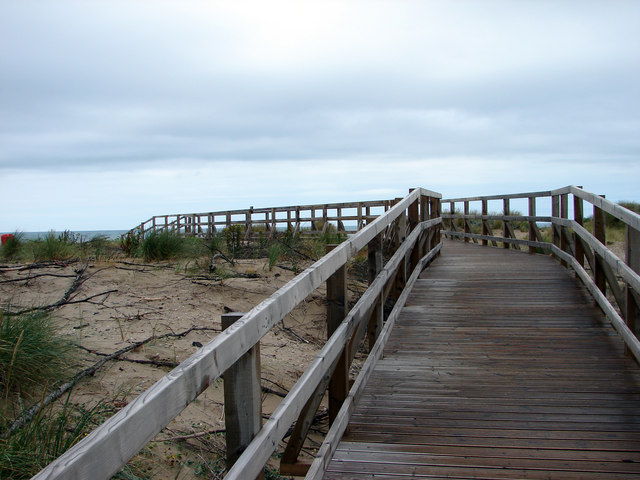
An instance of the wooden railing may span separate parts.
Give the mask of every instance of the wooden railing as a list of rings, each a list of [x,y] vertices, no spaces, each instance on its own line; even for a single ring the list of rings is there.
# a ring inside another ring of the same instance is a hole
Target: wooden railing
[[[640,216],[629,210],[602,197],[585,191],[579,187],[569,186],[552,191],[447,199],[441,201],[450,208],[442,215],[446,230],[441,232],[448,237],[497,246],[501,243],[504,248],[527,247],[531,253],[541,250],[553,254],[564,265],[573,269],[591,293],[595,300],[624,340],[629,351],[640,362],[640,343],[638,339],[638,322],[640,299]],[[625,248],[625,259],[619,258],[606,245],[605,214],[610,214],[624,223],[626,231]],[[511,209],[513,200],[527,201],[528,215],[513,215]],[[584,228],[585,212],[584,201],[593,206],[593,232]],[[551,216],[536,216],[539,199],[547,201]],[[513,222],[526,223],[528,232],[525,238],[518,238]],[[502,214],[489,214],[489,202],[502,202]],[[541,223],[551,225],[551,238],[545,241],[539,227]],[[502,222],[502,235],[495,235],[491,226],[497,221]],[[479,206],[481,213],[473,213],[471,206]],[[474,227],[482,229],[480,233],[473,233]],[[568,218],[571,209],[573,218]],[[463,209],[456,209],[459,204]]]
[[[397,203],[246,314],[224,318],[226,329],[215,338],[34,477],[40,479],[110,478],[115,473],[217,378],[225,372],[225,408],[238,414],[226,418],[228,432],[235,431],[227,437],[229,457],[236,461],[225,478],[243,480],[256,478],[293,423],[295,427],[282,457],[281,467],[283,471],[300,473],[309,467],[297,463],[298,454],[324,391],[329,390],[329,413],[333,432],[346,426],[345,419],[359,388],[370,372],[370,364],[380,356],[390,328],[404,303],[408,289],[420,272],[441,250],[440,233],[440,194],[419,188]],[[255,361],[260,339],[317,288],[327,282],[329,340],[266,423],[261,427],[259,401],[259,362]],[[370,286],[349,312],[346,289],[347,262],[363,248],[367,248]],[[349,365],[365,336],[369,339],[371,354],[350,392]],[[321,453],[308,475],[319,475],[328,450],[336,447],[334,442]],[[384,321],[384,304],[388,298],[397,298],[394,309]],[[385,243],[393,245],[394,253],[385,265],[382,250]]]
[[[169,230],[182,235],[204,237],[210,236],[219,230],[237,225],[241,226],[246,234],[251,234],[252,230],[262,230],[268,232],[275,232],[279,229],[298,232],[304,229],[311,232],[324,232],[331,224],[339,231],[346,231],[346,224],[351,224],[350,230],[359,230],[383,213],[389,210],[397,199],[392,200],[382,200],[323,204],[266,208],[257,208],[199,213],[162,215],[153,217],[130,230],[129,234],[143,236],[149,232]]]

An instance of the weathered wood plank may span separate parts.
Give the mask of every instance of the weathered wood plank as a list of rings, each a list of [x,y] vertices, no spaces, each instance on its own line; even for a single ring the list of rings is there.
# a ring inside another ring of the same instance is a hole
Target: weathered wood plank
[[[589,301],[583,286],[550,257],[471,245],[458,242],[447,242],[439,259],[417,280],[385,347],[384,358],[378,362],[354,410],[347,432],[328,465],[325,478],[505,478],[640,478],[640,371],[632,360],[624,356],[621,341]],[[582,275],[577,261],[555,246],[554,253]]]

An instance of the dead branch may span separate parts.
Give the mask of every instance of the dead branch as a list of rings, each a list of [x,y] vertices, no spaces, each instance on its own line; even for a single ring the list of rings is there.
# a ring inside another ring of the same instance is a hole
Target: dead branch
[[[120,356],[115,360],[121,361],[125,361],[133,363],[152,365],[160,367],[167,367],[174,368],[180,363],[176,362],[159,360],[154,360],[134,359]],[[109,354],[90,349],[80,345],[75,345],[79,348],[93,354],[99,356],[108,357],[112,354]]]
[[[45,268],[64,268],[68,266],[73,263],[77,263],[77,260],[73,260],[71,261],[40,262],[24,265],[18,266],[0,265],[0,271],[4,273],[4,272],[15,271],[20,271],[36,269]]]
[[[213,434],[226,433],[226,429],[215,429],[207,431],[195,433],[193,434],[176,436],[160,439],[154,439],[149,442],[158,442],[181,441],[211,435]]]
[[[63,274],[43,273],[44,274],[31,275],[27,277],[24,277],[0,281],[0,284],[8,283],[21,282],[25,281],[26,283],[30,280],[42,277],[48,277],[69,278],[76,277],[76,275],[67,274]]]
[[[292,328],[288,327],[286,327],[284,323],[284,319],[282,319],[281,322],[281,328],[292,335],[296,338],[304,343],[309,344],[310,342],[295,332]]]
[[[144,267],[157,268],[163,268],[170,269],[174,268],[170,265],[156,264],[147,264],[131,262],[123,261],[119,261],[118,263],[130,266]]]
[[[262,392],[267,394],[271,394],[284,398],[286,397],[286,394],[281,392],[279,392],[268,387],[262,386],[261,389]]]

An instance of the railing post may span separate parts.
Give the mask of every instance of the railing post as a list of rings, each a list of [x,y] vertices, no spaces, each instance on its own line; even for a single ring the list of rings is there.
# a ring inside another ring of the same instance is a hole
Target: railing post
[[[249,207],[251,208],[245,213],[245,240],[250,240],[252,233],[252,217],[253,207]]]
[[[510,201],[506,197],[503,201],[503,214],[506,218],[510,213]],[[503,219],[503,234],[504,238],[510,238],[509,229],[509,222],[505,219]],[[508,249],[510,248],[510,244],[506,242],[503,242],[503,248]]]
[[[296,225],[294,231],[294,235],[301,231],[301,220],[300,207],[296,205],[295,217]]]
[[[560,218],[560,199],[559,195],[552,195],[552,217],[556,218]],[[560,240],[559,227],[553,222],[551,226],[552,232],[552,242],[554,246],[560,247]]]
[[[435,219],[441,217],[442,213],[441,206],[441,199],[436,197],[430,197],[430,218]],[[435,229],[436,234],[432,236],[432,242],[429,246],[429,251],[441,242],[441,236],[442,224],[439,227]]]
[[[469,201],[465,201],[464,204],[464,212],[465,218],[463,219],[464,225],[464,233],[472,233],[470,227],[468,220],[466,217],[470,214],[469,205]],[[464,239],[465,243],[469,243],[470,239],[469,237],[464,237]]]
[[[490,221],[483,218],[482,221],[482,235],[484,236],[488,236],[489,234],[488,221]],[[482,216],[487,216],[488,214],[488,202],[485,198],[481,201],[482,203]],[[487,246],[488,244],[488,240],[483,238],[482,242],[482,246]]]
[[[449,205],[450,215],[455,215],[455,202],[449,202],[450,206]],[[452,218],[450,220],[450,230],[452,231],[456,231],[455,220],[456,219]]]
[[[338,219],[337,224],[337,230],[342,232],[346,231],[344,224],[342,220],[342,208],[338,207],[336,210],[336,215]]]
[[[581,226],[583,226],[584,218],[584,208],[583,201],[580,197],[573,195],[574,205],[574,218],[575,222]],[[578,263],[582,266],[584,266],[584,248],[581,241],[580,237],[574,232],[575,252],[575,257]],[[576,188],[582,188],[581,186]]]
[[[536,217],[536,197],[528,197],[528,217]],[[529,219],[529,230],[528,235],[529,241],[535,241],[537,240],[535,232],[536,225],[535,221]],[[536,247],[529,246],[529,253],[534,254],[537,252]]]
[[[328,278],[326,283],[327,291],[327,337],[329,339],[347,315],[348,305],[347,278],[347,267],[344,265]],[[331,425],[334,421],[348,393],[348,383],[349,379],[348,368],[347,349],[345,348],[342,353],[329,383],[328,391],[329,401],[329,419]],[[338,245],[327,245],[327,253],[334,249]]]
[[[419,212],[419,199],[417,199],[409,205],[408,211],[409,231],[413,231],[418,225],[420,221]],[[410,270],[412,271],[418,263],[420,259],[420,240],[418,240],[415,245],[411,252],[410,257]],[[416,189],[410,189],[410,193],[415,190]]]
[[[368,276],[370,286],[383,267],[383,234],[379,233],[368,244],[367,250],[368,256]],[[369,351],[371,351],[383,327],[383,316],[384,312],[383,295],[381,294],[377,301],[369,321],[368,330],[368,343]]]
[[[593,212],[593,234],[599,242],[606,246],[605,214],[603,210],[594,205]],[[606,279],[603,262],[594,251],[594,263],[595,267],[594,272],[594,282],[601,292],[606,295]]]
[[[327,231],[328,227],[328,207],[326,204],[323,208],[323,222],[322,233],[324,233]]]
[[[271,217],[272,223],[272,227],[271,236],[275,236],[277,233],[277,217],[276,210],[277,209],[273,208],[271,210],[272,219]]]
[[[227,454],[227,468],[231,468],[261,428],[262,422],[260,355],[259,343],[257,343],[223,374],[224,386],[224,401],[226,436]],[[223,330],[229,327],[244,315],[243,313],[230,313],[222,315],[222,326]],[[262,478],[261,474],[258,478]]]
[[[626,245],[625,260],[628,266],[635,272],[640,274],[640,232],[627,224],[626,231]],[[638,336],[638,327],[637,322],[640,312],[640,305],[638,304],[636,296],[633,295],[633,291],[630,285],[626,283],[626,313],[625,318],[627,325],[634,335]]]
[[[568,229],[564,226],[560,226],[559,230],[560,240],[560,246],[561,250],[567,253],[569,252],[569,245],[567,239]],[[560,197],[560,216],[563,220],[568,218],[568,194],[561,194]],[[560,265],[567,266],[567,261],[562,260]]]

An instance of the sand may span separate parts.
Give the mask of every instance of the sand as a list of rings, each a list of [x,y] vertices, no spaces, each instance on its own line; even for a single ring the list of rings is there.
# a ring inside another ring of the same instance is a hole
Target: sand
[[[61,333],[86,350],[78,350],[78,362],[70,367],[70,373],[79,371],[97,361],[101,354],[108,354],[152,336],[183,332],[192,327],[206,327],[212,330],[194,331],[181,338],[172,337],[153,341],[123,356],[129,359],[173,364],[182,362],[219,333],[221,315],[227,311],[246,312],[292,279],[295,273],[286,268],[275,267],[270,271],[264,259],[238,260],[233,267],[222,260],[213,273],[209,273],[208,260],[157,263],[149,265],[128,258],[89,262],[80,288],[70,297],[71,303],[55,309],[52,313]],[[196,437],[203,432],[224,429],[222,380],[217,380],[133,460],[134,472],[149,475],[153,478],[199,478],[198,473],[204,470],[207,478],[215,478],[215,473],[205,471],[224,445],[223,436]],[[326,337],[324,287],[311,295],[261,340],[262,386],[276,392],[287,393],[324,343]],[[107,363],[94,376],[83,379],[73,390],[72,401],[90,406],[101,400],[116,412],[170,371],[171,367],[116,360]],[[54,303],[63,297],[84,264],[76,261],[68,265],[21,270],[0,268],[0,294],[3,304],[11,304],[13,309]],[[279,395],[264,393],[263,413],[268,416],[282,399]],[[197,436],[186,441],[161,442],[156,440],[183,436]],[[312,435],[305,448],[310,454],[319,443]],[[322,423],[313,427],[326,431],[326,424]],[[364,286],[353,284],[352,290],[363,290]],[[320,411],[327,409],[325,401]],[[220,464],[213,467],[218,472]],[[5,282],[16,279],[20,282]]]

